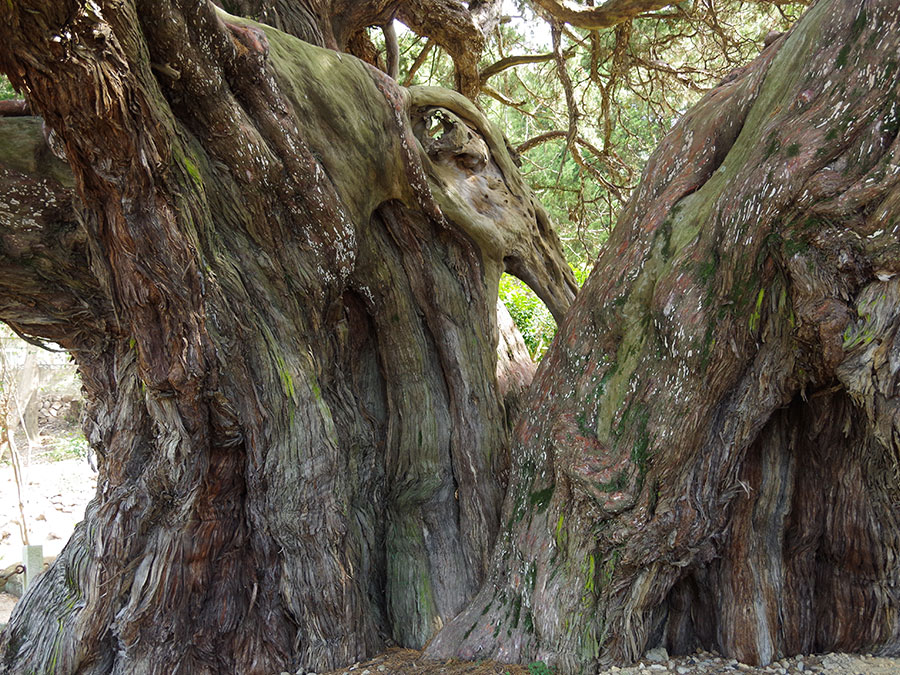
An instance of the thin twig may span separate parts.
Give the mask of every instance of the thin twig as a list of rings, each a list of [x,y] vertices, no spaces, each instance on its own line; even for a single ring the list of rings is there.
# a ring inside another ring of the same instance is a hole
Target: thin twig
[[[402,84],[406,87],[410,86],[417,71],[421,68],[434,45],[433,39],[429,38],[411,66]]]

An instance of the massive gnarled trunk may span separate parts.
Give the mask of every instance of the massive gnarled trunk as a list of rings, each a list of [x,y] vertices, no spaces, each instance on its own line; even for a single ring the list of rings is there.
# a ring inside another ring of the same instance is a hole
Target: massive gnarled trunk
[[[522,388],[512,371],[497,379],[497,283],[502,270],[514,267],[561,317],[574,297],[574,282],[544,213],[518,175],[501,136],[464,97],[439,90],[405,90],[360,61],[223,13],[205,1],[35,2],[0,5],[0,65],[53,130],[71,171],[50,156],[36,119],[2,121],[0,168],[0,216],[5,227],[0,252],[0,317],[25,334],[56,340],[74,355],[85,382],[88,437],[101,459],[98,493],[61,557],[21,601],[0,641],[0,673],[268,673],[299,667],[318,669],[359,659],[382,648],[387,639],[418,647],[469,601],[483,580],[495,536],[509,461],[503,395]]]
[[[104,455],[99,493],[61,558],[21,602],[0,644],[0,673],[276,672],[287,665],[320,668],[378,650],[387,635],[415,646],[464,608],[435,638],[430,653],[546,661],[568,673],[633,659],[655,643],[683,652],[701,644],[754,663],[819,648],[898,652],[898,380],[900,311],[898,54],[900,13],[894,2],[823,1],[754,63],[718,87],[676,127],[651,159],[642,182],[521,406],[508,466],[502,386],[494,374],[496,280],[504,267],[523,276],[561,317],[574,290],[545,217],[517,176],[500,136],[465,99],[439,90],[403,90],[359,62],[217,12],[206,2],[49,3],[0,3],[1,64],[64,143],[82,220],[74,218],[66,171],[49,158],[33,119],[2,127],[31,150],[3,158],[0,197],[7,229],[0,250],[0,317],[24,333],[55,339],[74,353],[86,380],[91,443]]]
[[[703,99],[670,133],[652,157],[635,194],[536,375],[514,434],[512,476],[490,578],[470,607],[435,639],[430,654],[547,661],[565,672],[593,672],[598,663],[630,662],[656,644],[682,654],[702,645],[750,663],[766,663],[783,655],[824,650],[871,651],[890,655],[900,652],[900,482],[900,235],[900,156],[897,61],[900,13],[896,2],[831,0],[817,3],[789,33]]]

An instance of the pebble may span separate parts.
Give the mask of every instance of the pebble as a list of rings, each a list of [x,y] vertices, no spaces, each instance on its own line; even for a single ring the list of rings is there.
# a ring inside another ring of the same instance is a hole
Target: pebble
[[[599,675],[808,675],[900,675],[900,659],[877,658],[864,664],[861,656],[836,653],[820,655],[799,655],[789,658],[782,658],[765,666],[755,667],[715,654],[698,650],[693,656],[672,656],[662,663],[651,663],[649,653],[639,662],[629,666],[610,666]],[[356,664],[348,670],[336,671],[338,675],[390,675],[396,671],[391,667],[378,664],[383,658],[364,664]],[[433,675],[441,672],[452,673],[463,673],[464,669],[425,668],[421,672]],[[417,665],[402,673],[420,672]],[[296,675],[305,675],[302,671]]]
[[[662,647],[658,647],[650,650],[646,652],[645,658],[650,661],[656,663],[662,663],[667,661],[669,657],[666,649]]]

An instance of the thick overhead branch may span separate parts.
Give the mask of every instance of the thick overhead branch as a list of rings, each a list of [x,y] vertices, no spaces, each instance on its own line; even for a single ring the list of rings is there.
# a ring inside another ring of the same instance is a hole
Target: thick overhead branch
[[[525,54],[506,57],[499,60],[483,69],[480,74],[480,79],[483,84],[490,78],[510,68],[522,65],[536,63],[541,63],[553,60],[555,57],[554,53],[546,53],[542,54]],[[564,57],[568,58],[575,54],[575,50],[570,48],[563,52]]]
[[[399,0],[372,0],[365,2],[354,0],[221,0],[218,4],[231,13],[261,21],[313,44],[341,51],[345,50],[351,38],[356,32],[369,26],[382,25],[391,19]]]
[[[109,298],[90,269],[85,230],[78,220],[73,204],[72,175],[67,165],[53,156],[43,136],[41,119],[30,117],[4,120],[0,128],[0,318],[18,332],[59,343],[74,352],[93,348],[103,340],[102,332],[110,321],[111,313]]]
[[[470,0],[468,4],[469,13],[473,16],[473,21],[477,24],[484,35],[490,34],[500,23],[502,16],[502,4],[501,0]]]
[[[418,34],[429,37],[446,50],[453,60],[456,70],[456,89],[468,98],[473,99],[478,94],[481,82],[478,72],[478,60],[483,50],[485,42],[484,33],[481,26],[463,4],[453,0],[411,0],[403,3],[398,11],[398,19]]]
[[[610,0],[598,7],[574,7],[568,3],[560,0],[533,0],[535,5],[546,11],[555,19],[569,24],[578,28],[589,30],[598,30],[612,27],[646,12],[653,11],[672,4],[671,0]]]

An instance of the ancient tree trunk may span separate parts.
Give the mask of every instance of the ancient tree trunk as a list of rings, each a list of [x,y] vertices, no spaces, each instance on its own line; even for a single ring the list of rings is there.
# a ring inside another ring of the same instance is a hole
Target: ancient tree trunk
[[[543,659],[565,673],[592,672],[598,663],[629,662],[657,644],[682,654],[702,645],[751,663],[766,663],[783,655],[823,650],[869,651],[891,655],[900,651],[900,483],[900,155],[897,62],[900,16],[897,2],[821,1],[787,34],[711,93],[674,128],[651,159],[639,187],[539,369],[514,434],[512,475],[490,577],[473,603],[431,643],[430,654],[517,660]]]
[[[38,0],[0,5],[0,65],[58,136],[72,173],[49,156],[37,121],[25,118],[0,124],[0,146],[17,149],[0,157],[0,216],[5,227],[0,252],[0,317],[21,332],[58,341],[75,355],[87,390],[87,435],[101,460],[98,494],[60,558],[21,601],[0,641],[0,673],[268,673],[300,667],[313,671],[357,659],[382,648],[387,639],[418,647],[469,601],[482,581],[496,534],[508,462],[503,395],[516,393],[514,368],[497,384],[497,279],[513,265],[561,317],[576,289],[545,214],[522,183],[501,136],[464,97],[439,90],[404,90],[364,63],[231,16],[199,0],[79,3]],[[73,213],[72,176],[81,222]]]
[[[345,52],[348,43],[359,30],[372,25],[380,25],[393,19],[400,0],[217,0],[216,3],[232,13],[256,20],[300,38],[309,43]]]

